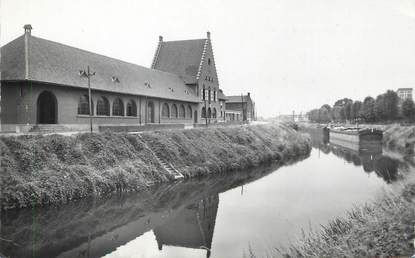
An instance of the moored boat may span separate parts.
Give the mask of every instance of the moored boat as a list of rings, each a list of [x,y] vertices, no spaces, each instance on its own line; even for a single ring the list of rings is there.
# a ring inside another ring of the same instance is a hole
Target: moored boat
[[[340,145],[354,149],[359,149],[366,145],[368,146],[373,145],[382,145],[383,131],[373,128],[343,128],[337,127],[339,128],[329,128],[329,134],[330,142],[336,144]]]

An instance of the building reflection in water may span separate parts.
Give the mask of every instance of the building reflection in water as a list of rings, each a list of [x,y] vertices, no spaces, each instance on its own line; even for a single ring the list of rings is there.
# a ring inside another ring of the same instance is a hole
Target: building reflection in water
[[[232,173],[156,186],[143,192],[120,195],[115,195],[107,199],[100,199],[90,198],[77,202],[71,202],[63,206],[14,210],[2,213],[0,232],[0,238],[8,241],[0,241],[0,252],[7,257],[39,257],[46,258],[50,257],[69,258],[77,257],[82,258],[100,257],[117,252],[118,247],[123,246],[148,232],[153,231],[156,237],[153,244],[156,250],[156,242],[161,250],[165,246],[173,246],[206,250],[206,256],[210,257],[219,201],[219,194],[230,189],[236,188],[272,173],[279,166],[270,166]]]
[[[163,245],[200,249],[206,249],[206,257],[210,257],[211,251],[211,247],[213,236],[217,212],[219,200],[219,195],[214,195],[186,207],[168,220],[163,225],[155,227],[153,231],[156,237],[159,250],[162,250]]]

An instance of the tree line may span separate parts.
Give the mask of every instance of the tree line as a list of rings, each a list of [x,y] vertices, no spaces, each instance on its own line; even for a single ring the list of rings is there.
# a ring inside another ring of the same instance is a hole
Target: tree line
[[[377,96],[376,99],[370,96],[366,97],[362,102],[358,100],[354,101],[348,98],[338,99],[332,107],[328,104],[325,104],[318,109],[313,109],[307,113],[309,120],[313,122],[324,123],[335,122],[366,123],[402,121],[413,122],[415,121],[415,105],[413,99],[408,99],[401,101],[396,92],[388,89],[386,92]]]

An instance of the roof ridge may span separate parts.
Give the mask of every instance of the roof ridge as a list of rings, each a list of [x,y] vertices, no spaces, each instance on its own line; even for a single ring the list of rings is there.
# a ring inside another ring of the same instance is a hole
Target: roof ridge
[[[201,73],[202,68],[204,61],[207,49],[207,46],[209,42],[209,39],[205,39],[205,41],[201,57],[201,60],[199,65],[197,74],[196,76],[196,80],[199,80]]]
[[[189,39],[181,40],[177,40],[163,41],[165,43],[179,42],[192,41],[198,41],[207,40],[204,38],[199,38],[197,39]]]
[[[135,66],[138,68],[141,68],[146,70],[150,70],[171,75],[178,77],[176,74],[159,70],[150,68],[140,65],[130,62],[115,58],[111,57],[101,54],[75,47],[61,43],[54,41],[38,37],[32,36],[29,37],[34,38],[38,40],[42,40],[65,47],[71,48],[77,50],[81,52],[90,54],[98,56],[109,59],[126,64],[130,65]]]

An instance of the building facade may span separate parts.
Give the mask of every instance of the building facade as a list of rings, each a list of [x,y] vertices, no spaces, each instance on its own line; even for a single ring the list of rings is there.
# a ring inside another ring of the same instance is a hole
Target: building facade
[[[412,93],[413,89],[411,88],[399,88],[396,93],[397,93],[398,97],[403,101],[407,99],[413,99],[412,97]]]
[[[170,73],[177,74],[191,90],[194,95],[198,98],[201,103],[197,110],[197,115],[202,119],[198,122],[212,123],[216,123],[224,120],[224,113],[221,113],[221,104],[226,99],[220,95],[219,83],[216,68],[212,45],[209,31],[206,39],[187,40],[175,41],[163,41],[162,37],[159,38],[159,42],[151,68]]]
[[[94,127],[101,125],[185,124],[210,123],[223,122],[225,115],[224,108],[226,99],[219,87],[210,34],[204,39],[165,42],[160,38],[151,69],[40,38],[31,35],[31,25],[26,25],[24,34],[1,48],[1,80],[2,90],[1,112],[2,129],[8,131],[20,130],[27,131],[39,124],[59,124],[80,129],[88,128],[90,120],[88,82],[84,72],[89,66],[92,72],[90,77],[92,116]]]
[[[226,105],[227,114],[228,113],[232,113],[237,114],[234,112],[238,112],[240,115],[240,120],[245,121],[255,121],[256,117],[255,104],[251,97],[249,91],[247,95],[233,96],[227,96]]]

